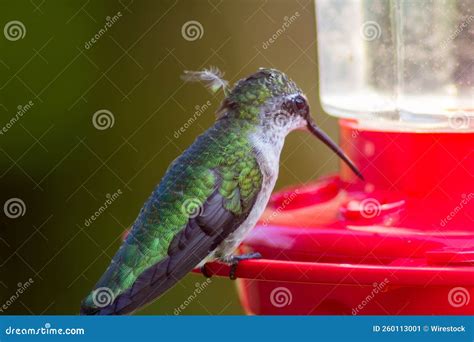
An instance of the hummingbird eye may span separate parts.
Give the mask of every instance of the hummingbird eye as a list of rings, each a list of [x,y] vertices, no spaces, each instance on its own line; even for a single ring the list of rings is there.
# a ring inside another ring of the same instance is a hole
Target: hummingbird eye
[[[297,95],[297,96],[289,98],[285,101],[283,105],[283,109],[289,113],[295,115],[299,115],[305,117],[307,116],[309,112],[309,108],[306,100],[303,96],[299,95]]]
[[[305,109],[306,105],[306,101],[305,100],[302,96],[298,95],[299,96],[295,97],[293,101],[294,101],[295,106],[298,110],[302,110]]]
[[[309,108],[306,100],[303,96],[299,95],[298,95],[292,99],[294,111],[297,114],[303,116],[301,117],[306,117],[309,113]]]

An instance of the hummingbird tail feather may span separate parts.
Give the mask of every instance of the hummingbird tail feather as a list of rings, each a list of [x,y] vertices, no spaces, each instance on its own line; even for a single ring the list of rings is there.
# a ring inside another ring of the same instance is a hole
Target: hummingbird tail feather
[[[81,305],[80,311],[80,315],[97,315],[100,313],[100,309],[83,305]]]
[[[182,278],[191,271],[203,260],[242,222],[243,217],[238,217],[223,207],[223,198],[217,189],[207,200],[201,214],[194,218],[190,218],[187,224],[173,239],[168,249],[168,255],[163,259],[140,274],[132,286],[114,298],[111,304],[104,307],[88,307],[84,302],[80,314],[93,315],[117,315],[128,314],[149,303],[161,295],[174,285]],[[101,287],[107,284],[98,283]]]
[[[172,257],[169,257],[144,272],[137,280],[132,288],[117,298],[117,304],[114,311],[110,314],[127,314],[147,304],[163,294],[197,266],[209,253],[211,246],[209,239],[204,234],[197,238],[192,245]],[[194,249],[194,253],[189,251]]]

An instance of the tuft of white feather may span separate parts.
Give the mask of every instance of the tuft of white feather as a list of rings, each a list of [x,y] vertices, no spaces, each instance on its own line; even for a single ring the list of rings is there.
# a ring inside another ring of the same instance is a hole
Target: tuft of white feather
[[[205,69],[202,71],[185,71],[181,78],[187,82],[201,82],[205,84],[206,88],[210,89],[215,94],[219,89],[223,89],[225,95],[228,86],[228,82],[222,78],[225,75],[216,67],[211,66],[209,69]]]

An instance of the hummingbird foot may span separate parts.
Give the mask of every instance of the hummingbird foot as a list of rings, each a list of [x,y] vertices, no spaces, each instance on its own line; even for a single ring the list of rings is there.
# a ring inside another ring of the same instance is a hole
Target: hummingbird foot
[[[249,253],[240,255],[233,255],[225,257],[220,259],[220,261],[229,265],[230,265],[229,279],[233,280],[237,279],[236,278],[236,273],[239,262],[245,260],[258,259],[262,257],[260,253],[256,252],[253,253]]]
[[[207,268],[207,264],[204,264],[200,269],[201,273],[203,274],[205,278],[211,278],[212,276],[212,272],[211,274]]]

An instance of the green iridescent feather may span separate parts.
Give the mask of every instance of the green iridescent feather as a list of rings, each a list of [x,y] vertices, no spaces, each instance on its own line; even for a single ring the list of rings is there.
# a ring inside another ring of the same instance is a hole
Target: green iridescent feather
[[[254,172],[259,169],[247,136],[253,127],[244,122],[226,120],[217,122],[207,133],[203,135],[182,155],[173,162],[162,181],[141,211],[125,243],[119,250],[112,263],[96,287],[108,287],[116,297],[132,286],[139,275],[145,270],[166,257],[168,248],[173,238],[186,224],[195,209],[206,201],[217,185],[215,170],[222,176],[218,191],[226,200],[224,204],[225,208],[237,215],[250,212],[250,206],[258,192],[262,181],[260,172]],[[92,293],[86,300],[86,305],[93,305]]]

